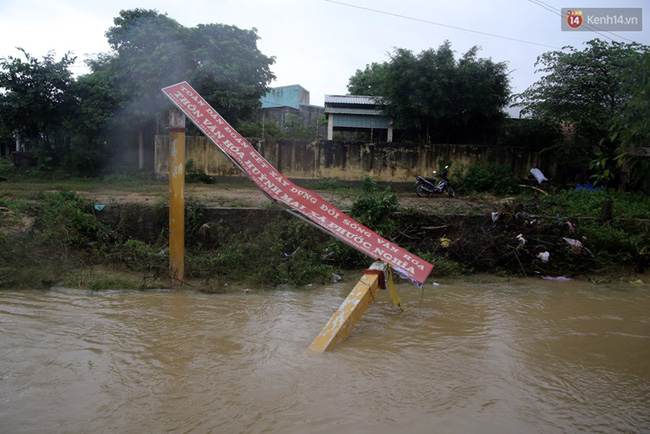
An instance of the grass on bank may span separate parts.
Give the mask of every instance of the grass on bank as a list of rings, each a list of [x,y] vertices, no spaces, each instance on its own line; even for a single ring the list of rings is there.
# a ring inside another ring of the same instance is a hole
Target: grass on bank
[[[564,215],[576,217],[592,217],[597,218],[601,216],[603,204],[606,200],[611,200],[613,204],[613,217],[621,219],[650,219],[650,196],[641,193],[625,192],[618,192],[614,190],[602,190],[588,191],[581,188],[577,191],[568,189],[550,195],[541,197],[539,203],[539,211],[543,212],[548,215]]]
[[[474,228],[467,228],[467,233],[459,233],[449,249],[441,248],[435,237],[418,238],[417,228],[407,227],[409,215],[418,211],[400,208],[398,194],[388,188],[381,187],[369,177],[355,186],[324,180],[309,187],[326,197],[327,192],[343,192],[355,199],[350,211],[354,217],[377,232],[436,265],[432,276],[454,275],[498,269],[508,273],[518,273],[520,268],[548,272],[602,270],[619,265],[641,266],[650,256],[650,239],[647,218],[650,214],[650,200],[643,194],[622,194],[610,191],[563,191],[545,196],[512,196],[506,213],[534,217],[520,219],[514,218],[496,231],[481,227],[481,238],[477,237]],[[49,287],[59,283],[91,289],[148,288],[165,281],[169,270],[165,228],[156,242],[148,243],[135,239],[122,239],[114,229],[96,219],[89,210],[91,205],[76,194],[75,190],[103,189],[110,183],[112,190],[161,192],[161,198],[167,194],[168,182],[151,179],[141,179],[141,175],[115,175],[106,179],[64,179],[49,173],[50,179],[11,178],[16,169],[0,164],[0,176],[10,179],[11,183],[0,183],[0,206],[8,209],[0,214],[0,224],[3,228],[0,238],[0,288]],[[230,281],[244,281],[268,285],[300,285],[329,281],[333,273],[344,274],[346,270],[360,270],[371,262],[367,257],[298,220],[279,220],[262,233],[242,233],[231,239],[220,238],[219,243],[208,246],[199,241],[204,222],[200,205],[188,204],[187,233],[187,244],[186,275],[196,285],[212,289]],[[519,231],[542,240],[541,248],[553,248],[554,269],[535,260],[537,246],[530,244],[523,249],[518,248],[515,237]],[[566,235],[564,222],[573,222],[577,231],[570,236],[582,240],[595,254],[593,258],[575,258],[560,238]],[[614,200],[614,220],[603,222],[598,220],[605,199]],[[25,231],[5,231],[24,217],[34,218],[36,222]],[[476,259],[478,251],[487,250],[492,257]],[[394,218],[394,211],[401,211],[404,217]]]

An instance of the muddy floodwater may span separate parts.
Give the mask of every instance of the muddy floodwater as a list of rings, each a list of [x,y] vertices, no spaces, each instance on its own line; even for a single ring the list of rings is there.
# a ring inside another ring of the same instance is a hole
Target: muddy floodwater
[[[354,285],[349,283],[302,289],[231,289],[225,294],[206,294],[189,291],[121,291],[93,292],[63,289],[0,292],[0,433],[72,432],[158,432],[403,433],[650,432],[650,286],[625,283],[595,285],[587,282],[504,279],[478,276],[419,288],[401,283],[397,289],[407,310],[402,313],[393,306],[386,291],[381,291],[349,339],[330,352],[315,356],[306,349]]]

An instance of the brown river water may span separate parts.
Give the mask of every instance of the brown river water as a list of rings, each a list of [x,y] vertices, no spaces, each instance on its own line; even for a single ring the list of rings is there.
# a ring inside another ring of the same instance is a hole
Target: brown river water
[[[117,291],[95,292],[64,289],[0,292],[0,433],[172,432],[389,433],[463,433],[650,432],[650,286],[622,283],[597,285],[578,281],[565,282],[478,276],[418,288],[400,283],[397,290],[407,310],[402,313],[393,306],[386,291],[381,291],[347,341],[319,356],[306,349],[354,285],[339,284],[303,289],[232,289],[223,294],[206,294],[189,291]]]

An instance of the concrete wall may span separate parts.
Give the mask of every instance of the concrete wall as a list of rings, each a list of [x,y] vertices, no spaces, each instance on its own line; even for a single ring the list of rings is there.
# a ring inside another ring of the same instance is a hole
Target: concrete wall
[[[541,156],[537,153],[520,148],[491,146],[400,143],[375,143],[291,140],[252,140],[251,144],[275,167],[286,177],[294,179],[330,179],[358,181],[365,175],[371,175],[376,181],[395,182],[413,182],[417,175],[428,175],[439,168],[439,161],[445,159],[452,161],[451,172],[463,165],[495,163],[510,166],[517,177],[527,178],[530,168],[539,167],[548,178],[554,177],[558,170],[552,156],[548,154]],[[224,154],[205,137],[186,137],[186,161],[194,160],[194,167],[212,176],[241,176],[240,172]],[[168,146],[168,136],[156,136],[155,170],[157,174],[167,174]]]

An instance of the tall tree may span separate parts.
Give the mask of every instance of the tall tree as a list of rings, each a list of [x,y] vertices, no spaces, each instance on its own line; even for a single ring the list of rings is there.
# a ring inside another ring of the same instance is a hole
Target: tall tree
[[[258,36],[255,29],[243,30],[233,26],[218,24],[208,24],[189,29],[186,45],[192,66],[187,78],[206,100],[213,104],[226,119],[233,123],[249,118],[260,106],[260,98],[266,94],[269,84],[275,77],[269,68],[274,62],[274,58],[265,56],[257,48]]]
[[[381,86],[385,78],[388,63],[380,63],[374,62],[371,64],[366,66],[365,70],[357,70],[355,74],[350,79],[347,87],[349,94],[353,95],[374,96],[378,96],[381,91]]]
[[[0,60],[0,123],[10,130],[18,133],[25,139],[37,145],[37,149],[50,152],[64,145],[63,134],[65,121],[69,116],[74,103],[71,87],[74,81],[69,67],[76,61],[68,52],[59,61],[55,60],[54,53],[50,52],[40,60],[30,55],[25,50],[18,48],[23,54],[24,59],[10,56]]]
[[[126,99],[117,82],[120,75],[116,70],[118,66],[111,55],[100,55],[95,59],[87,61],[92,73],[81,76],[77,79],[74,85],[75,93],[79,101],[77,108],[75,127],[75,132],[91,141],[112,125],[111,121],[115,121],[120,118],[115,116]]]
[[[124,123],[138,126],[140,147],[142,151],[142,132],[145,125],[155,120],[157,113],[166,103],[161,88],[184,80],[188,81],[231,122],[248,117],[259,105],[259,99],[264,95],[273,76],[270,69],[275,59],[264,55],[257,49],[257,30],[241,30],[236,27],[218,24],[200,25],[194,28],[185,28],[173,19],[154,10],[135,9],[121,12],[114,20],[115,25],[108,30],[106,35],[113,51],[101,61],[94,64],[93,73],[106,73],[114,84],[113,97],[122,102],[119,114]]]
[[[650,179],[647,175],[650,170],[650,156],[647,151],[650,147],[650,51],[635,56],[632,66],[621,72],[622,80],[621,91],[624,96],[624,102],[609,122],[610,127],[608,133],[599,143],[600,152],[592,163],[592,168],[597,169],[596,176],[597,180],[603,182],[616,181],[621,192],[629,188],[650,191]]]
[[[348,90],[352,93],[381,96],[386,105],[384,111],[398,125],[414,135],[436,141],[457,142],[491,143],[495,141],[504,117],[503,109],[508,101],[510,87],[505,63],[496,63],[489,59],[477,58],[478,48],[473,47],[459,59],[455,59],[451,44],[447,41],[436,50],[428,49],[417,55],[407,49],[396,49],[388,62],[371,64],[363,71],[359,70],[350,78]]]
[[[555,150],[565,162],[581,161],[586,164],[593,155],[591,149],[607,136],[613,119],[623,108],[631,96],[630,89],[625,88],[624,83],[629,72],[635,69],[641,56],[647,55],[649,47],[636,43],[607,42],[597,39],[586,42],[585,50],[578,50],[573,47],[566,47],[561,51],[546,52],[537,59],[538,72],[543,73],[543,77],[517,97],[523,113],[533,117],[562,123],[574,132],[574,139]]]

